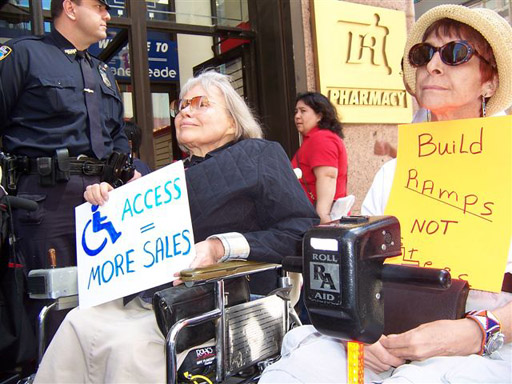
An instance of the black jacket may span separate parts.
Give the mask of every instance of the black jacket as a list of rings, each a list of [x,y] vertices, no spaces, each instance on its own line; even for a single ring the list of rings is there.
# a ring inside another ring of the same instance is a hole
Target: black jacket
[[[207,154],[205,158],[196,158],[185,160],[187,188],[195,243],[200,242],[212,235],[230,232],[238,232],[244,235],[250,246],[249,260],[280,263],[284,256],[302,255],[302,237],[309,228],[319,223],[317,214],[301,187],[281,146],[277,143],[259,139],[248,139],[235,143],[231,143]],[[257,294],[267,294],[278,287],[279,272],[271,271],[251,276],[251,292]],[[145,301],[151,301],[154,293],[172,285],[165,284],[140,293]],[[138,294],[125,297],[125,304]]]
[[[277,143],[259,139],[247,139],[209,153],[204,160],[186,169],[187,185],[195,242],[202,241],[211,235],[229,232],[238,232],[244,235],[250,246],[249,260],[281,263],[282,257],[301,255],[302,237],[308,229],[319,222],[316,212],[303,191],[291,167],[290,162],[281,146]],[[278,275],[274,272],[267,272],[264,277],[252,277],[251,282],[251,292],[265,294],[276,288]]]

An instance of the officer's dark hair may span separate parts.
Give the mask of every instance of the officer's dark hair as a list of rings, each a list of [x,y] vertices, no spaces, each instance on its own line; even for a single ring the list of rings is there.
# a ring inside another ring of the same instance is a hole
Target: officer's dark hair
[[[64,0],[51,0],[51,13],[52,19],[54,19],[58,17],[62,14],[63,10],[63,4]],[[82,4],[81,3],[81,0],[70,0],[73,2],[78,5]]]
[[[125,124],[125,133],[129,141],[131,141],[132,145],[132,153],[136,153],[138,155],[141,143],[142,136],[142,132],[140,127],[133,122],[128,120]]]
[[[322,117],[317,126],[321,129],[327,129],[337,134],[344,139],[344,135],[342,131],[342,125],[338,118],[336,109],[328,99],[327,97],[317,92],[307,92],[305,93],[298,93],[296,100],[296,104],[301,101],[312,109],[313,109],[316,114],[320,114]]]

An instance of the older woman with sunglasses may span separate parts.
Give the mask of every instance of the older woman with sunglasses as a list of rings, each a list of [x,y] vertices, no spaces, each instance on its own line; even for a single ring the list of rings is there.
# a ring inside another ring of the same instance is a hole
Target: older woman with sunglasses
[[[191,267],[207,266],[232,259],[244,259],[280,263],[283,256],[300,254],[303,233],[319,221],[313,207],[306,197],[290,165],[289,159],[279,144],[261,139],[262,132],[247,106],[231,85],[227,76],[212,72],[206,72],[188,81],[182,88],[180,101],[173,104],[177,139],[180,145],[189,155],[185,162],[187,187],[195,241],[196,258],[192,261]],[[152,295],[156,289],[151,289],[123,305],[122,299],[84,310],[75,309],[67,316],[45,354],[36,377],[36,382],[62,383],[67,382],[165,382],[164,337],[158,328],[151,304]],[[279,276],[275,270],[251,277],[250,287],[252,293],[265,294],[276,288]],[[104,204],[108,199],[108,192],[113,188],[105,182],[88,187],[84,198],[94,204]]]
[[[425,112],[416,116],[415,121],[427,120],[436,121],[483,117],[498,114],[512,104],[512,28],[502,17],[489,9],[472,9],[456,5],[442,5],[427,11],[417,22],[410,33],[405,50],[404,75],[405,82]],[[510,279],[512,270],[512,257],[510,253],[503,285],[504,289],[500,294],[471,290],[466,305],[467,317],[459,320],[444,320],[427,323],[401,334],[384,336],[376,343],[365,347],[365,382],[393,383],[400,382],[414,383],[491,382],[512,383],[512,299]],[[293,330],[285,337],[281,361],[268,368],[263,375],[261,383],[278,382],[341,382],[346,379],[346,349],[339,341],[316,334],[313,329],[306,326]],[[378,173],[362,207],[362,214],[382,215],[388,200],[397,160],[390,160]]]

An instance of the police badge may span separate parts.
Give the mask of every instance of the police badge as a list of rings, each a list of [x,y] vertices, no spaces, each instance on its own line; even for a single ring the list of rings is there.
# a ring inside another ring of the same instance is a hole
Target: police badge
[[[102,79],[104,83],[108,88],[112,89],[112,84],[108,77],[107,73],[108,67],[106,64],[99,64],[98,66],[98,70]]]

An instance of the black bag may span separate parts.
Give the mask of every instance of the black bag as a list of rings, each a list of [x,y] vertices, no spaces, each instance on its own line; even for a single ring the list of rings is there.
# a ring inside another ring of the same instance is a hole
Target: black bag
[[[415,286],[411,284],[387,282],[383,282],[384,315],[385,323],[384,334],[398,334],[407,331],[425,323],[437,320],[447,319],[452,320],[463,318],[465,313],[465,306],[469,290],[469,285],[465,280],[451,279],[451,285],[448,289],[444,290]]]
[[[178,286],[169,288],[155,293],[153,297],[153,306],[157,322],[162,334],[166,337],[169,330],[176,322],[184,318],[192,317],[213,310],[215,305],[214,288],[213,283],[201,285],[195,286],[189,288],[182,284]],[[192,327],[183,329],[180,333],[176,345],[176,350],[179,353],[188,348],[201,344],[215,336],[215,327],[213,322],[208,322]],[[224,289],[227,294],[227,307],[243,303],[249,301],[250,297],[249,285],[246,277],[232,278],[225,281]]]
[[[25,293],[26,277],[23,268],[23,260],[13,247],[8,245],[8,238],[11,231],[9,207],[2,195],[0,199],[0,256],[1,260],[0,267],[0,369],[7,370],[14,368],[17,364],[35,360],[37,348],[34,330],[26,310],[25,301],[26,297]]]

